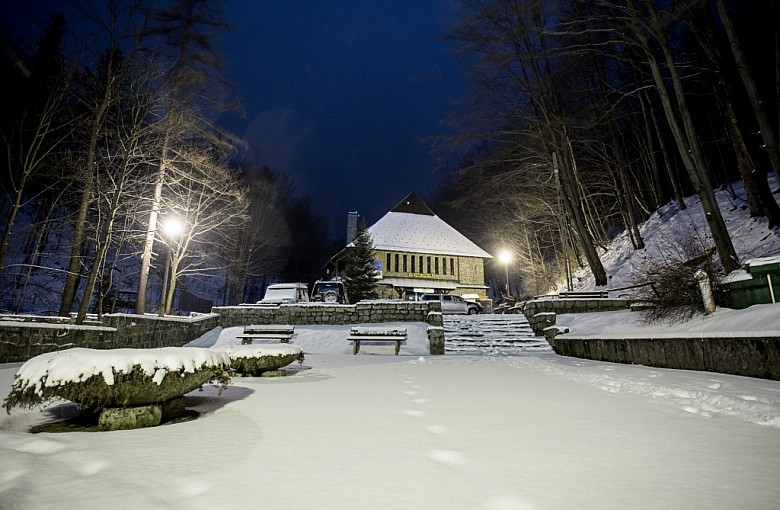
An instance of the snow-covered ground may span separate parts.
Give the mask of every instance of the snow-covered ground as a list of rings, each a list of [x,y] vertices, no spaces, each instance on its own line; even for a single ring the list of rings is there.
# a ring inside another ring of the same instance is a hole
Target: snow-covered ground
[[[349,326],[297,326],[293,344],[304,348],[306,362],[289,366],[292,374],[282,378],[236,378],[221,396],[213,385],[187,395],[187,406],[203,413],[197,420],[146,429],[112,432],[28,433],[30,425],[74,413],[71,404],[55,405],[46,410],[17,411],[0,419],[0,509],[93,508],[205,509],[224,508],[353,509],[452,509],[456,510],[778,508],[780,486],[780,382],[709,373],[620,365],[561,357],[549,352],[507,357],[482,355],[429,356],[424,323],[407,324],[410,338],[397,357],[389,345],[364,345],[355,357],[346,339]],[[239,328],[217,329],[189,345],[207,347],[238,343]],[[0,365],[0,394],[6,395],[19,364]],[[624,320],[619,314],[601,314],[601,320],[584,315],[592,328]],[[749,320],[770,322],[780,305],[770,305]],[[575,329],[578,320],[563,316]],[[736,324],[736,314],[724,324]]]
[[[66,402],[0,416],[0,510],[75,508],[213,509],[218,508],[524,510],[561,509],[780,509],[780,382],[704,372],[679,371],[567,358],[539,350],[516,356],[458,354],[429,356],[425,323],[406,324],[409,339],[397,357],[389,345],[364,345],[355,357],[346,339],[350,326],[297,326],[293,344],[304,348],[305,363],[290,365],[290,376],[279,378],[236,378],[224,393],[212,385],[186,395],[187,406],[202,413],[197,420],[144,429],[110,432],[29,433],[30,426],[74,415],[74,406]],[[577,335],[714,333],[737,335],[747,331],[780,335],[780,304],[755,306],[741,311],[723,309],[680,325],[647,325],[638,314],[623,312],[558,316],[558,323]],[[687,238],[709,245],[699,202],[690,197],[685,212],[667,204],[642,227],[648,248],[632,252],[627,236],[618,236],[603,258],[613,288],[631,284],[636,269],[649,259],[661,259],[682,250]],[[741,260],[780,256],[780,228],[766,229],[766,221],[748,219],[743,202],[722,190],[717,195]],[[215,329],[189,345],[195,347],[236,345],[241,328]],[[21,363],[0,365],[0,397],[7,395]],[[578,291],[594,287],[585,269],[576,274]]]

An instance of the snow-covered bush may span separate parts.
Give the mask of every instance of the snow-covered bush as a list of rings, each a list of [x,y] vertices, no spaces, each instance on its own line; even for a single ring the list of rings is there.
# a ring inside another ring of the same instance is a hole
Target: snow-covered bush
[[[647,322],[663,322],[674,323],[686,321],[697,315],[705,312],[702,295],[694,276],[700,269],[708,275],[713,288],[716,288],[724,273],[716,261],[714,248],[708,249],[700,243],[690,239],[665,251],[663,258],[645,262],[633,280],[640,286],[635,297],[648,305],[643,313]],[[721,300],[716,292],[716,302]]]

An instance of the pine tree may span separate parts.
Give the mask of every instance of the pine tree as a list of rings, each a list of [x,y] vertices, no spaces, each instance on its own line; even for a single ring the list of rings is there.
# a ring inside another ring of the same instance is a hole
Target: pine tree
[[[378,295],[376,280],[376,271],[374,267],[374,252],[373,243],[365,223],[361,223],[347,258],[344,273],[345,287],[352,303],[367,299],[376,299]]]

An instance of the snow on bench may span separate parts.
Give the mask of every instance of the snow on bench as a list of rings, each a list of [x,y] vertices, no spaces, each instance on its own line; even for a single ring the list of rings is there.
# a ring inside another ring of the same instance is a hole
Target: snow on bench
[[[359,327],[352,327],[347,341],[353,342],[353,355],[359,352],[361,342],[370,342],[374,343],[383,342],[395,342],[395,355],[399,354],[401,343],[405,343],[407,335],[407,328]]]
[[[243,334],[236,336],[241,340],[244,345],[252,344],[254,340],[276,340],[281,343],[289,343],[294,334],[294,326],[264,325],[252,325],[245,326]]]

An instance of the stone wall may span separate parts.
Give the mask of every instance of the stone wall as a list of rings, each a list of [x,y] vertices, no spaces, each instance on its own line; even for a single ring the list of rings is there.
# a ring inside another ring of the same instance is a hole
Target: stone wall
[[[652,337],[579,337],[562,334],[548,339],[556,353],[560,355],[610,362],[636,364],[655,367],[716,372],[751,377],[780,380],[780,337],[764,336],[730,336],[704,335],[693,337],[656,336]]]
[[[428,324],[428,337],[431,354],[444,354],[444,338],[443,321],[440,302],[390,301],[377,300],[358,303],[354,305],[345,305],[318,303],[308,303],[288,305],[269,306],[246,305],[227,307],[214,307],[212,311],[220,315],[220,326],[229,327],[259,324],[320,325],[335,325],[392,322],[423,322]]]
[[[620,298],[551,298],[547,299],[537,299],[528,301],[523,304],[522,310],[532,329],[537,336],[543,336],[543,329],[555,323],[555,314],[582,313],[604,311],[614,311],[628,309],[630,304],[629,300]]]
[[[173,346],[181,346],[197,338],[218,325],[219,315],[207,314],[189,318],[146,316],[126,314],[112,314],[103,316],[103,322],[92,321],[84,325],[73,325],[60,318],[12,317],[0,319],[0,363],[22,362],[43,353],[76,347],[102,349],[125,348],[155,348]]]
[[[432,311],[440,311],[440,304],[429,302],[379,300],[362,302],[352,305],[344,305],[320,303],[308,303],[272,306],[247,305],[223,307],[213,307],[212,312],[220,315],[220,327],[229,327],[256,324],[321,325],[330,325],[393,322],[428,322],[428,314]]]

